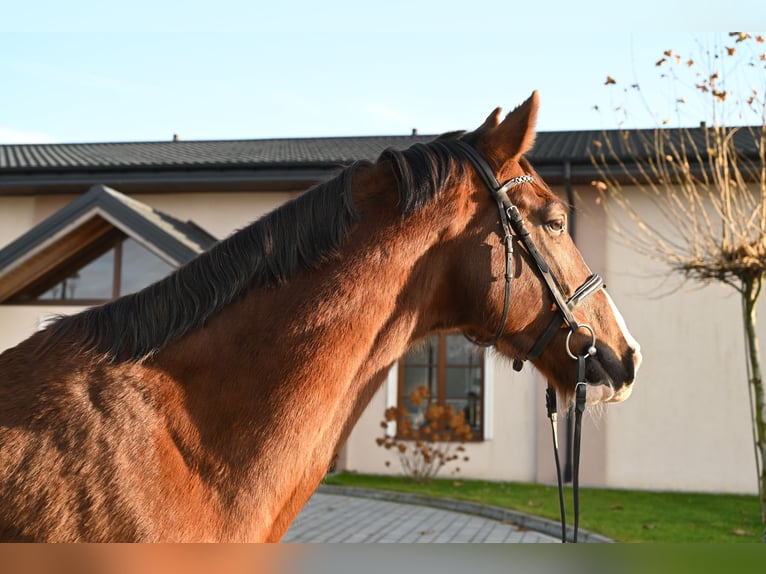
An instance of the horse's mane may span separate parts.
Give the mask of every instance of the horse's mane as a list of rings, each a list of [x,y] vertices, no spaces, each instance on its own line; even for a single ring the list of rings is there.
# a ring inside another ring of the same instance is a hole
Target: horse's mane
[[[371,166],[369,162],[361,161],[353,164],[331,180],[314,187],[225,239],[163,279],[137,292],[69,317],[62,317],[48,328],[47,343],[63,338],[74,338],[84,350],[94,350],[109,361],[142,361],[151,356],[165,345],[207,322],[225,307],[256,286],[276,286],[287,282],[300,270],[313,267],[339,250],[344,239],[358,218],[351,191],[352,178],[359,168]],[[453,160],[462,154],[454,139],[455,134],[447,134],[427,144],[416,144],[404,151],[388,149],[381,154],[377,164],[389,163],[397,181],[403,217],[433,202],[453,174],[461,176],[460,163]]]

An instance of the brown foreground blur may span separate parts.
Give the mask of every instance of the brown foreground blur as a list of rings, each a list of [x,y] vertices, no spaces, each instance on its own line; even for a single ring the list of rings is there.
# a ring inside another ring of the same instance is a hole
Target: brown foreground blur
[[[291,564],[300,552],[286,552],[286,546],[272,545],[229,545],[195,544],[188,545],[100,544],[65,545],[12,544],[0,546],[0,572],[18,574],[26,573],[87,574],[157,574],[262,573],[289,574],[298,572]]]
[[[195,545],[21,545],[0,545],[0,574],[52,573],[61,574],[246,574],[423,574],[434,572],[441,574],[563,574],[659,574],[761,572],[766,561],[766,545],[601,545],[541,544],[537,545],[463,544],[353,544]]]

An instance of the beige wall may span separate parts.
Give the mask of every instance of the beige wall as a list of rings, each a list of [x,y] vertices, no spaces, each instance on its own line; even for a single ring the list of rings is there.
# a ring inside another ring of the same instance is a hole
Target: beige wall
[[[73,314],[80,311],[83,307],[74,306],[26,305],[0,305],[0,353],[16,345],[33,334],[38,330],[41,321],[52,316]]]
[[[679,290],[662,297],[657,296],[670,290],[665,270],[639,257],[622,243],[620,236],[608,228],[605,216],[588,190],[580,190],[578,243],[593,270],[605,276],[610,292],[642,346],[644,361],[633,395],[624,403],[589,412],[583,438],[582,483],[601,486],[702,491],[755,492],[755,475],[738,298],[732,290],[716,286],[693,290]],[[471,461],[462,465],[462,476],[491,479],[554,482],[549,430],[544,407],[544,381],[528,365],[522,373],[515,373],[502,359],[492,363],[487,383],[492,399],[492,438],[470,446]],[[212,195],[200,194],[144,195],[136,198],[182,220],[190,219],[221,239],[294,195],[286,193],[224,193]],[[386,452],[374,443],[394,379],[390,379],[378,392],[349,439],[343,458],[346,468],[367,472],[385,472]],[[0,198],[0,248],[73,198]],[[74,307],[0,306],[0,352],[34,332],[41,317],[51,313],[71,313]],[[766,332],[761,328],[761,341],[766,340]]]
[[[34,214],[35,204],[35,199],[31,197],[0,197],[0,249],[25,232],[35,224]]]
[[[298,194],[287,192],[267,192],[249,193],[229,192],[225,193],[203,194],[202,193],[141,195],[133,196],[138,200],[184,221],[191,220],[218,239],[223,239],[234,231],[247,225]]]
[[[739,298],[734,290],[717,284],[702,288],[695,284],[684,285],[662,265],[637,256],[625,243],[625,236],[610,229],[607,243],[610,290],[618,296],[618,303],[633,333],[641,343],[644,360],[634,392],[627,402],[610,408],[608,474],[610,484],[627,487],[756,493],[755,470]],[[652,213],[654,206],[637,198],[636,206],[644,213]],[[765,341],[766,333],[762,321],[760,330],[760,341]],[[764,317],[763,301],[759,309]]]

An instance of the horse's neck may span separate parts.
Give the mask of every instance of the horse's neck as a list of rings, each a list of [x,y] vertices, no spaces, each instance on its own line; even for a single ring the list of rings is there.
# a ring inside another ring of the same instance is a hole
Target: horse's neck
[[[379,229],[361,222],[345,243],[343,253],[312,270],[305,270],[281,287],[254,289],[247,297],[224,310],[204,328],[194,332],[158,356],[158,362],[187,396],[188,426],[200,428],[188,433],[189,451],[217,460],[212,466],[225,462],[250,475],[235,482],[251,492],[228,493],[242,503],[257,505],[260,516],[271,516],[283,530],[322,478],[334,454],[394,362],[403,354],[415,333],[423,329],[427,297],[432,291],[437,267],[422,260],[439,235],[437,231],[420,232],[402,224],[398,217],[390,220],[400,229]]]

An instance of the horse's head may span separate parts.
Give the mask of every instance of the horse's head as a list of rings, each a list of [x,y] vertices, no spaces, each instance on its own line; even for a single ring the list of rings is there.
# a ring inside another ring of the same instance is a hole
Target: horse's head
[[[463,330],[472,340],[494,343],[500,353],[514,360],[517,367],[528,358],[565,395],[572,396],[577,376],[577,356],[585,356],[588,402],[618,402],[628,397],[641,359],[639,346],[629,333],[622,317],[597,276],[593,275],[567,231],[567,207],[547,187],[522,155],[533,146],[538,99],[536,93],[501,121],[500,109],[495,110],[479,129],[462,137],[469,145],[462,148],[474,172],[469,203],[475,207],[465,238],[474,245],[461,270],[465,310]]]

